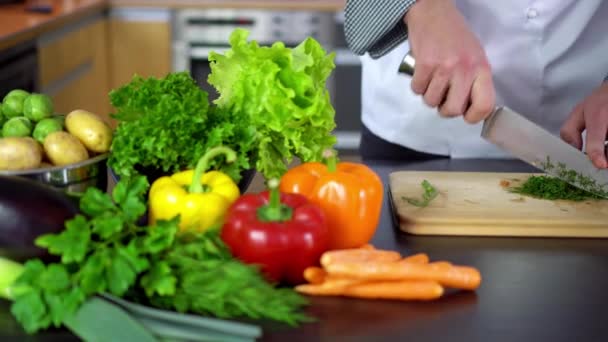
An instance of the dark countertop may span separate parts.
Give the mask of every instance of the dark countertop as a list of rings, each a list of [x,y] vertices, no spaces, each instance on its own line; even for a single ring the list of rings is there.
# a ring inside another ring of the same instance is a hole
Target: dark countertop
[[[266,325],[263,341],[441,341],[496,341],[608,341],[608,314],[605,308],[608,302],[608,239],[581,239],[434,237],[412,236],[401,233],[394,226],[386,197],[380,225],[372,242],[378,248],[397,250],[403,254],[425,252],[434,260],[444,259],[454,263],[475,266],[481,271],[483,278],[482,286],[475,292],[459,292],[448,295],[438,301],[421,303],[393,301],[378,301],[320,297],[312,298],[309,312],[318,318],[318,322],[304,325],[296,329],[283,326]],[[369,163],[387,182],[389,172],[400,170],[435,170],[524,172],[533,170],[519,162],[507,161],[457,160],[436,160],[420,163],[403,164],[385,163]],[[0,340],[24,337],[8,312],[8,303],[2,300],[0,312]],[[59,340],[60,335],[47,334],[38,336],[44,341]]]

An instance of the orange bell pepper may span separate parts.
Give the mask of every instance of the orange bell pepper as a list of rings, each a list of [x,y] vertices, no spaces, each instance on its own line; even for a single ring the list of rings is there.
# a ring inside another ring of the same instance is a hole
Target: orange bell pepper
[[[352,162],[337,162],[335,155],[331,150],[325,154],[326,164],[315,162],[303,163],[288,170],[280,180],[280,192],[304,194],[313,203],[321,207],[327,219],[329,230],[329,249],[357,248],[366,244],[371,240],[377,228],[383,200],[383,185],[379,176],[366,165]]]

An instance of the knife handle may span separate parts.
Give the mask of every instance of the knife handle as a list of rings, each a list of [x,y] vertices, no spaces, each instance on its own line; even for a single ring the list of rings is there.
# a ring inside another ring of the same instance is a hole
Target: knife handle
[[[403,73],[408,75],[413,77],[415,65],[415,59],[412,55],[410,50],[405,56],[399,66],[398,71],[399,73]]]

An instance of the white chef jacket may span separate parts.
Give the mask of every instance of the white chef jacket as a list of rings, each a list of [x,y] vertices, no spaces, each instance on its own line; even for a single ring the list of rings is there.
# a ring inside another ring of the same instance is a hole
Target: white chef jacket
[[[482,0],[454,0],[457,6],[485,49],[492,68],[497,104],[506,106],[524,115],[558,136],[560,127],[574,106],[599,86],[608,74],[608,1],[596,0],[514,0],[504,1]],[[362,56],[362,122],[375,134],[387,140],[419,151],[450,156],[454,158],[473,158],[478,157],[503,158],[512,156],[480,137],[482,123],[472,125],[459,118],[442,118],[436,110],[425,105],[422,98],[411,91],[410,76],[397,73],[398,66],[410,48],[407,40],[380,59],[373,59],[366,55]]]

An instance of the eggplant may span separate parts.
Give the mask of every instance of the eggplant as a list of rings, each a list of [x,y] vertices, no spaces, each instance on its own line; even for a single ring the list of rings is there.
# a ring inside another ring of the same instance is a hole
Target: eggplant
[[[16,260],[24,260],[36,257],[48,260],[53,259],[46,250],[35,246],[34,241],[38,236],[49,233],[57,233],[63,230],[65,222],[79,213],[78,202],[60,190],[27,178],[15,176],[0,176],[0,255]]]

